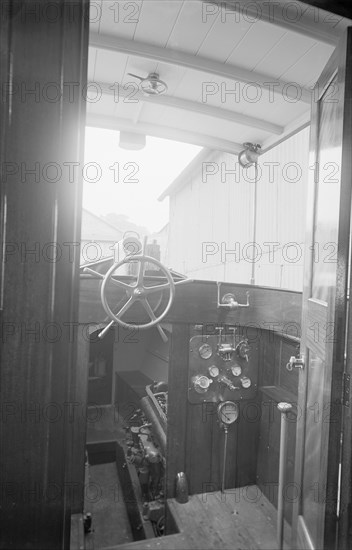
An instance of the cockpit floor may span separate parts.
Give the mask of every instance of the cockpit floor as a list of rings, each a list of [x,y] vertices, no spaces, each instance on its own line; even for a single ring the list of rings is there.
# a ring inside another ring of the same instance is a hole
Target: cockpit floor
[[[178,549],[197,550],[278,550],[276,535],[276,510],[256,485],[227,490],[223,494],[219,492],[192,495],[187,503],[181,504],[174,499],[168,499],[168,505],[180,532],[169,536],[126,544],[120,545],[110,550],[174,550]],[[288,543],[290,535],[288,527],[286,525],[284,550],[290,548]]]
[[[131,542],[134,540],[130,526],[125,504],[123,498],[121,486],[117,473],[116,464],[112,462],[108,463],[92,465],[89,469],[89,478],[85,492],[85,511],[92,514],[93,522],[93,531],[86,538],[95,549],[102,549],[111,546]]]
[[[192,495],[187,503],[181,504],[174,499],[168,499],[168,507],[173,516],[179,532],[171,535],[132,542],[123,539],[111,544],[113,538],[103,536],[101,543],[96,539],[92,545],[87,547],[87,536],[85,542],[87,548],[117,550],[233,550],[277,550],[276,527],[276,509],[256,485],[232,489],[227,489],[224,493],[216,492]],[[101,442],[112,440],[121,441],[125,435],[120,418],[116,414],[116,410],[112,407],[103,409],[98,421],[88,424],[87,442]],[[289,548],[290,534],[289,526],[285,523],[285,542],[284,549]],[[103,510],[103,525],[108,519],[108,514],[104,516]],[[112,529],[117,528],[112,520]],[[122,526],[122,537],[124,537],[124,526]],[[109,538],[110,544],[105,544]],[[93,543],[92,536],[89,543]],[[126,526],[126,536],[128,530]]]

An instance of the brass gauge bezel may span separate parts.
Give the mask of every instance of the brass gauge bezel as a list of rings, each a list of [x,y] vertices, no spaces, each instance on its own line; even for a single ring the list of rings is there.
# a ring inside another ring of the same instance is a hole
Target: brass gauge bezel
[[[201,358],[206,360],[211,358],[213,354],[213,349],[211,345],[207,343],[203,343],[199,348],[199,350],[198,351]]]
[[[246,376],[243,376],[241,379],[241,384],[244,389],[248,389],[252,386],[252,382],[250,378]]]
[[[240,365],[236,364],[235,363],[232,367],[231,365],[231,369],[230,369],[233,375],[233,376],[238,377],[242,375],[242,367]]]
[[[238,404],[232,401],[223,401],[225,402],[220,402],[217,408],[218,419],[225,425],[230,425],[235,422],[238,418],[239,414],[239,408]]]
[[[217,365],[213,364],[208,368],[208,372],[211,377],[214,378],[218,377],[220,373],[219,367]]]

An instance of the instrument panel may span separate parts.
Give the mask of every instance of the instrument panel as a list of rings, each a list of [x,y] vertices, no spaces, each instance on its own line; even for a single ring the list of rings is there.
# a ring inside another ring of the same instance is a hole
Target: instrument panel
[[[197,325],[199,334],[192,336],[189,342],[189,365],[188,398],[190,403],[215,402],[231,400],[238,401],[255,398],[257,391],[258,368],[257,361],[257,343],[251,343],[243,335],[240,330],[235,328],[217,327],[212,334],[205,334],[203,325]]]

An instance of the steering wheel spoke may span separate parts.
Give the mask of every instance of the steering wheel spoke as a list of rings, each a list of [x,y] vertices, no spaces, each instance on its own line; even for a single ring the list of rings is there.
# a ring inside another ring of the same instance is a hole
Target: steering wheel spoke
[[[134,296],[130,296],[126,303],[122,307],[115,315],[118,320],[120,320],[122,316],[132,305],[135,301],[135,300]]]
[[[142,285],[144,277],[145,265],[145,260],[143,259],[141,259],[139,263],[138,273],[137,278],[137,286],[140,285]]]
[[[156,285],[145,287],[144,285],[143,290],[145,295],[147,295],[162,291],[170,288],[170,284],[169,283],[165,283],[165,284]]]
[[[154,321],[157,319],[152,308],[151,307],[147,299],[147,298],[143,297],[145,298],[141,299],[141,302],[144,308],[148,314],[151,320]]]
[[[120,288],[122,288],[127,291],[125,292],[131,293],[133,290],[133,286],[132,286],[117,279],[114,279],[112,278],[110,279],[111,283]]]
[[[165,343],[168,341],[167,335],[166,334],[158,322],[158,320],[155,315],[153,310],[150,305],[147,298],[143,298],[145,299],[141,300],[142,304],[152,321],[156,322],[156,326],[158,330],[161,337]]]

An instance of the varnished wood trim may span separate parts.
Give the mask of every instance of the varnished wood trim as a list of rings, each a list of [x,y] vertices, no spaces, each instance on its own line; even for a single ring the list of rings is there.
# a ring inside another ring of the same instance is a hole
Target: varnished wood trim
[[[307,315],[307,334],[306,332],[307,346],[320,357],[325,358],[325,347],[327,339],[327,333],[330,337],[329,327],[327,324],[327,318],[328,312],[327,303],[312,299],[309,299],[307,304],[308,308]]]
[[[189,329],[188,325],[178,325],[174,325],[171,340],[171,344],[168,383],[169,390],[168,395],[167,438],[166,466],[166,494],[167,498],[173,497],[175,493],[176,474],[180,472],[185,472],[186,468],[187,415],[188,363],[188,357]],[[173,436],[169,437],[170,432]]]

